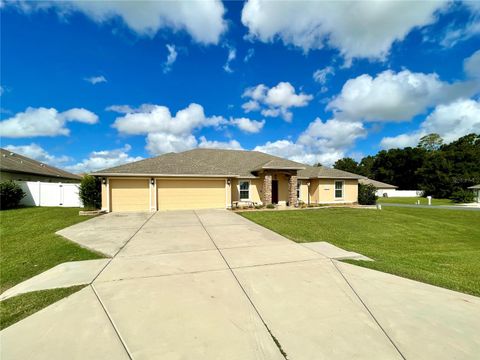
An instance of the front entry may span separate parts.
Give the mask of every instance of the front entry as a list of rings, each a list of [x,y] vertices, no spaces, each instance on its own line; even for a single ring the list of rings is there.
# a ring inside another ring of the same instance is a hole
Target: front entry
[[[272,180],[272,203],[274,204],[278,204],[278,180]]]

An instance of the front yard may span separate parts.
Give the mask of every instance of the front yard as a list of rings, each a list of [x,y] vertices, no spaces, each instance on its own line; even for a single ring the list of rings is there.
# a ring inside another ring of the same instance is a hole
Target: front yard
[[[256,211],[240,213],[242,216],[298,242],[326,241],[347,250],[358,252],[375,260],[374,262],[356,261],[352,263],[458,291],[480,296],[480,216],[480,212],[431,209],[397,208],[388,207],[380,211],[367,209],[328,209],[289,211]]]
[[[82,221],[90,219],[78,215],[79,208],[36,207],[0,211],[0,293],[21,282],[53,267],[63,262],[85,260],[102,258],[103,256],[85,249],[55,234],[56,231]],[[69,290],[61,289],[49,290],[48,296],[43,292],[21,295],[0,303],[1,324],[0,328],[6,326],[5,319],[8,318],[9,323],[16,321],[32,312],[44,307],[58,298],[55,293],[67,294]],[[17,311],[18,317],[10,313],[17,307],[10,304],[21,304],[23,311]]]
[[[428,201],[427,198],[421,197],[391,197],[389,198],[382,197],[378,198],[377,203],[385,203],[406,204],[410,204],[412,205],[417,203],[417,201],[420,201],[420,205],[428,205]],[[439,199],[433,198],[432,201],[432,205],[455,205],[455,204],[452,200],[448,199]]]

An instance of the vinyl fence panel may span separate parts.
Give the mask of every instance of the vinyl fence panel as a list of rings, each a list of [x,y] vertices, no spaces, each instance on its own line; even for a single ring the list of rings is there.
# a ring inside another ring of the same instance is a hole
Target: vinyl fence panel
[[[20,204],[28,206],[51,206],[74,207],[81,207],[82,205],[79,196],[79,184],[65,183],[32,182],[26,181],[16,181],[22,188],[25,191],[26,195],[22,200]]]

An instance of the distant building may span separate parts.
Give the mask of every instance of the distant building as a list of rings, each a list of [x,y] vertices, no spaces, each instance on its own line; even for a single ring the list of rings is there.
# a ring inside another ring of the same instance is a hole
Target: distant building
[[[474,196],[476,196],[476,200],[479,204],[480,202],[480,184],[476,185],[475,185],[468,188],[468,189],[472,189],[476,195]]]
[[[393,194],[396,190],[399,187],[397,186],[385,183],[371,179],[365,177],[360,179],[359,178],[359,183],[365,185],[373,185],[376,189],[376,195],[379,197],[390,196],[394,196]]]
[[[0,180],[33,181],[71,183],[79,183],[81,179],[81,176],[53,167],[21,155],[5,149],[0,149]]]

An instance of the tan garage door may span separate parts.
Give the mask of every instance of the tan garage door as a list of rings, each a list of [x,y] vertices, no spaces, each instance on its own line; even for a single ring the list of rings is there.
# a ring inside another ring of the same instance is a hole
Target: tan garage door
[[[157,182],[157,188],[158,210],[165,210],[190,209],[213,208],[225,208],[226,200],[225,180],[185,180],[175,179],[169,180],[159,179]]]
[[[149,179],[109,179],[111,210],[114,211],[149,211],[150,207],[149,190]]]

